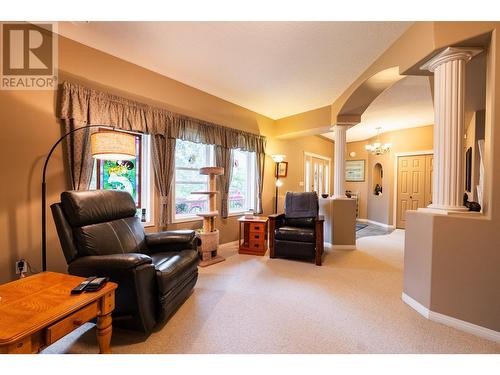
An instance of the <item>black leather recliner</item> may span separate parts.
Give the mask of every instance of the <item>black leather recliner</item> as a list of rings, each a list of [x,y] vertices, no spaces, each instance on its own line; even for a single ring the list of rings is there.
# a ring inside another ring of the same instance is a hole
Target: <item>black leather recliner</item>
[[[60,241],[68,266],[68,272],[73,275],[86,277],[91,276],[107,276],[119,285],[115,297],[114,325],[149,333],[157,323],[170,317],[189,295],[197,280],[199,259],[197,249],[198,240],[193,230],[168,231],[146,234],[136,213],[135,203],[128,192],[105,190],[69,191],[61,193],[61,202],[51,205],[52,212]]]
[[[286,258],[307,259],[314,259],[316,265],[320,266],[322,263],[322,257],[324,250],[323,237],[323,228],[324,218],[318,214],[319,210],[318,203],[318,195],[314,192],[303,192],[297,193],[287,192],[285,199],[285,213],[277,215],[269,215],[270,225],[270,258],[282,257]]]

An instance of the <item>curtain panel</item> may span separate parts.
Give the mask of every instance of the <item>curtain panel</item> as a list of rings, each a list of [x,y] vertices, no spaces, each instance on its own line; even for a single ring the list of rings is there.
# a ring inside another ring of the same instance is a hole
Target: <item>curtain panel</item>
[[[266,140],[263,136],[227,127],[173,112],[111,94],[86,87],[80,84],[66,81],[59,86],[59,98],[58,117],[66,130],[85,125],[101,125],[110,126],[120,129],[148,134],[152,135],[152,159],[156,184],[161,196],[159,226],[165,226],[171,222],[170,202],[169,198],[174,171],[175,147],[175,139],[213,145],[224,150],[239,149],[256,153],[258,180],[259,211],[261,211],[261,199],[263,182],[263,164]],[[91,130],[74,133],[70,136],[65,150],[69,165],[69,172],[73,189],[88,189],[92,170],[92,161],[89,150]],[[227,195],[221,212],[228,204]],[[230,184],[230,177],[222,185]],[[231,167],[225,171],[230,176]]]
[[[215,146],[215,150],[216,162],[216,166],[224,168],[224,174],[219,176],[219,189],[221,196],[221,217],[226,219],[229,215],[229,191],[231,179],[232,169],[234,162],[234,156],[232,150],[230,149],[219,146]]]

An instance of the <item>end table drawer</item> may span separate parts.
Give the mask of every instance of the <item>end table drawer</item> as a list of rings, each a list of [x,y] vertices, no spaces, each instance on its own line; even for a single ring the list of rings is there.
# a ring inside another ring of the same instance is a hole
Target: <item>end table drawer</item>
[[[256,242],[265,240],[265,234],[262,232],[250,232],[249,238],[250,236],[250,241]]]
[[[250,226],[250,232],[264,232],[265,228],[265,224],[263,223],[251,223]]]
[[[265,247],[265,242],[264,240],[254,241],[251,240],[249,243],[249,249],[252,250],[263,250]]]
[[[95,302],[70,315],[56,323],[50,326],[46,330],[46,344],[50,345],[77,328],[97,316],[98,308],[97,302]]]

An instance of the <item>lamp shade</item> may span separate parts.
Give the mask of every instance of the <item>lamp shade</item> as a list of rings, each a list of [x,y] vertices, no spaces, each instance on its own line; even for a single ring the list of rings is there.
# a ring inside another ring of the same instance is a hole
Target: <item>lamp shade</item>
[[[283,161],[285,157],[285,155],[279,154],[274,154],[276,155],[271,155],[272,158],[274,162],[279,163]]]
[[[130,160],[136,158],[135,141],[135,136],[129,133],[114,131],[100,131],[91,134],[91,151],[92,157],[96,159],[113,160]]]

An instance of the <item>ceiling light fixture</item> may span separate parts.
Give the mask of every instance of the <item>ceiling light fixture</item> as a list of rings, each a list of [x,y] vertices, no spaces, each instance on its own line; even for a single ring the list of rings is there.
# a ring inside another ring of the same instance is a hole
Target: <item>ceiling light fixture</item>
[[[365,149],[375,155],[381,155],[389,151],[392,145],[391,143],[387,143],[383,144],[380,141],[380,133],[381,127],[377,127],[377,136],[376,141],[372,144],[366,144]]]

